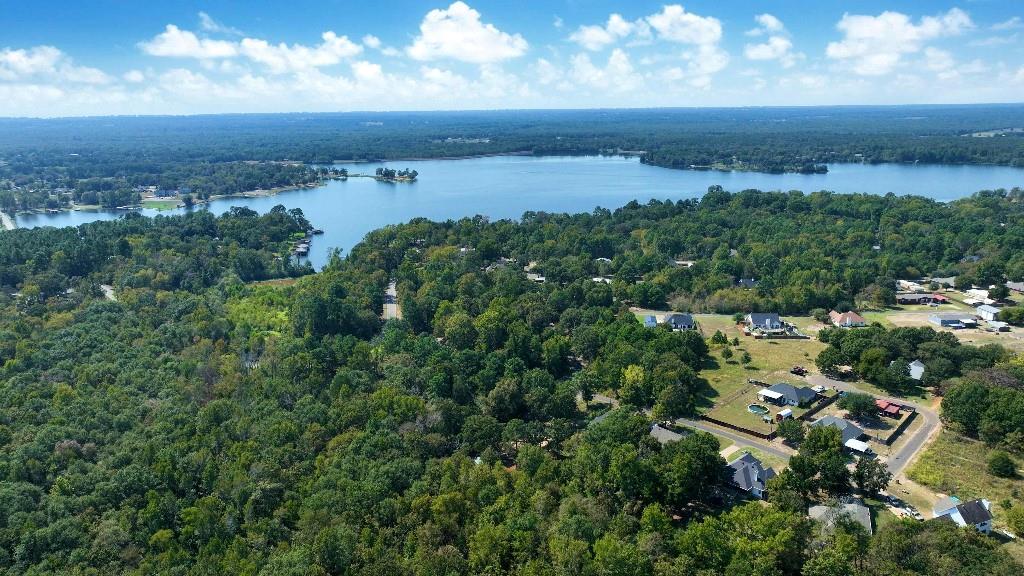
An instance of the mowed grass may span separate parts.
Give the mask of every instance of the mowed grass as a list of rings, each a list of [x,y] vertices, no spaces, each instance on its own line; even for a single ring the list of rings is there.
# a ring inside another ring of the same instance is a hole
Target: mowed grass
[[[179,203],[177,200],[152,200],[146,199],[142,201],[145,208],[155,209],[160,211],[176,209]]]
[[[924,452],[906,473],[910,479],[943,494],[955,495],[962,500],[984,498],[993,503],[993,514],[997,524],[1005,525],[1004,511],[999,502],[1010,500],[1014,506],[1024,506],[1024,479],[1019,475],[1012,479],[1000,478],[987,473],[987,460],[991,450],[982,442],[960,436],[950,431],[944,430],[931,446]],[[1018,457],[1017,463],[1019,473],[1022,463]]]

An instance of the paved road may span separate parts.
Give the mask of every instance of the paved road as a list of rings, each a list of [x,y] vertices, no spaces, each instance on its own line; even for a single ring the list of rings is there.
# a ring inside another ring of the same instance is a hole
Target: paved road
[[[677,425],[695,429],[721,436],[730,440],[739,446],[752,448],[772,455],[786,461],[796,453],[784,447],[778,445],[760,441],[750,436],[714,426],[702,421],[686,419],[679,419],[675,421]]]
[[[893,398],[871,394],[874,398],[879,398],[903,405],[913,406],[924,420],[924,424],[907,439],[899,449],[888,456],[887,467],[894,476],[901,474],[910,462],[940,428],[941,424],[939,416],[933,409],[928,406],[912,400],[900,398]],[[834,387],[841,391],[868,393],[852,384],[817,374],[812,374],[807,377],[808,384],[829,387]]]
[[[384,320],[397,319],[402,319],[401,309],[397,300],[397,295],[396,284],[393,280],[389,284],[386,290],[384,298],[383,312],[382,316]]]
[[[13,219],[8,215],[0,210],[0,221],[4,230],[13,230],[17,227]]]

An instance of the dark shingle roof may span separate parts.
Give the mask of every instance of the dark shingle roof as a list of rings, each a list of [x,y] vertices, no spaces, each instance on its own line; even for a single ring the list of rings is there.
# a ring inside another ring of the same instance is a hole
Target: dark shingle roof
[[[854,424],[844,419],[829,415],[820,418],[811,425],[815,427],[824,426],[834,426],[840,430],[843,444],[852,439],[857,439],[864,435],[864,431]]]
[[[668,324],[675,329],[691,329],[694,325],[694,321],[692,316],[687,313],[675,313],[666,316],[664,322]]]
[[[992,520],[992,516],[990,512],[981,501],[976,499],[968,502],[961,503],[956,507],[967,524],[972,525],[980,524]]]
[[[765,468],[759,460],[749,453],[745,453],[741,456],[728,464],[733,470],[733,483],[740,488],[746,491],[750,491],[755,487],[763,491],[768,480],[775,477],[776,473],[771,467]]]

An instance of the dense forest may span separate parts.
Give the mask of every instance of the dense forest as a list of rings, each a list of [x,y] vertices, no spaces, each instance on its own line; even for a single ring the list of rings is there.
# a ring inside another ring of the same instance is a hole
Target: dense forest
[[[320,274],[290,265],[287,242],[311,228],[303,214],[280,207],[263,216],[239,208],[217,218],[203,211],[170,218],[133,217],[63,229],[0,231],[0,534],[0,574],[466,575],[470,574],[589,575],[1017,575],[1020,567],[992,540],[942,522],[895,521],[872,536],[850,521],[826,530],[805,517],[807,506],[858,491],[874,493],[889,480],[869,470],[848,471],[838,436],[831,428],[808,432],[790,469],[772,481],[770,503],[748,502],[729,489],[716,437],[698,432],[664,445],[651,437],[648,409],[663,417],[690,414],[709,391],[700,370],[709,361],[707,344],[698,333],[644,328],[626,308],[628,302],[799,310],[862,298],[884,299],[891,278],[946,268],[981,279],[1021,275],[1022,209],[1017,199],[989,193],[946,205],[919,198],[711,192],[702,201],[656,202],[579,215],[527,214],[519,221],[411,222],[374,231],[344,259],[336,255]],[[404,320],[380,321],[385,286],[395,278]],[[982,363],[1017,379],[1000,350]],[[614,409],[589,401],[596,392],[617,395],[624,403]],[[761,278],[756,291],[735,288],[738,276]],[[548,281],[532,283],[521,268],[530,262]],[[691,269],[671,263],[680,254],[698,260]],[[611,275],[612,284],[591,280],[596,275]],[[299,277],[269,284],[252,280]],[[111,285],[113,298],[93,287]]]
[[[41,119],[0,119],[0,210],[62,208],[69,201],[113,207],[136,203],[135,186],[155,186],[171,189],[188,188],[200,197],[317,182],[317,171],[298,164],[471,156],[483,154],[526,153],[539,155],[635,153],[646,163],[672,168],[707,168],[783,172],[822,172],[828,162],[867,162],[1024,165],[1024,137],[1017,133],[991,137],[970,136],[983,131],[1024,126],[1024,107],[1017,105],[937,106],[539,111],[237,115],[178,117],[125,117]]]

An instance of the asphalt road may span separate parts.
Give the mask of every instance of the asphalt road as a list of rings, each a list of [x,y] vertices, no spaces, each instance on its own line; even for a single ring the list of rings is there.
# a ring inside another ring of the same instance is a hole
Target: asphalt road
[[[397,319],[401,319],[401,310],[397,300],[396,282],[392,281],[388,286],[385,293],[384,298],[383,312],[382,317],[384,320]]]

